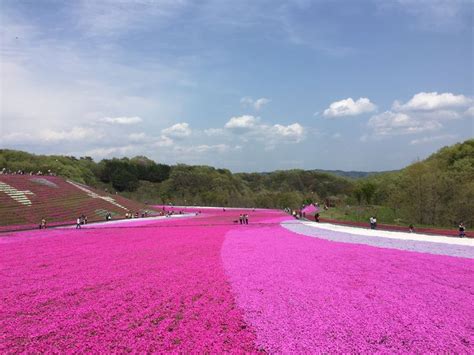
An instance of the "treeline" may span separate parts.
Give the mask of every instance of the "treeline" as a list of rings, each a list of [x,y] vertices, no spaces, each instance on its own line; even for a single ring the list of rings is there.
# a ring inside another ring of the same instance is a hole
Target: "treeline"
[[[448,147],[443,148],[428,158],[410,165],[398,173],[383,174],[370,177],[365,181],[356,185],[355,194],[359,194],[364,187],[370,186],[371,191],[369,195],[371,199],[370,203],[389,206],[395,211],[397,217],[405,222],[427,225],[451,226],[463,221],[470,228],[474,227],[474,139]]]
[[[143,156],[118,159],[106,159],[96,163],[89,157],[45,156],[10,150],[0,150],[0,169],[5,168],[13,171],[22,170],[26,172],[51,171],[58,175],[96,187],[120,192],[127,197],[150,203],[169,203],[189,205],[231,206],[277,208],[298,208],[301,204],[316,201],[340,208],[348,209],[380,207],[391,210],[390,217],[380,222],[405,224],[450,226],[463,220],[469,228],[474,226],[474,151],[474,139],[444,148],[423,161],[419,161],[399,171],[372,175],[361,179],[350,179],[318,171],[297,170],[279,171],[268,173],[232,173],[226,169],[218,169],[207,166],[192,166],[180,164],[173,166],[157,163]]]
[[[351,195],[354,182],[349,179],[326,173],[315,171],[293,170],[268,173],[232,173],[226,169],[218,169],[207,166],[192,166],[180,164],[173,166],[157,163],[143,156],[117,159],[105,159],[97,163],[90,157],[54,156],[36,155],[14,150],[0,150],[0,167],[13,171],[23,170],[25,173],[50,170],[56,174],[92,186],[120,192],[127,197],[151,203],[167,203],[195,205],[234,206],[274,208],[298,208],[301,204],[323,199],[342,200]]]
[[[474,138],[442,149],[425,160],[413,163],[401,171],[376,175],[355,182],[352,197],[348,202],[359,205],[364,204],[384,206],[390,207],[393,211],[395,222],[399,221],[405,224],[452,226],[464,221],[470,228],[474,227]]]

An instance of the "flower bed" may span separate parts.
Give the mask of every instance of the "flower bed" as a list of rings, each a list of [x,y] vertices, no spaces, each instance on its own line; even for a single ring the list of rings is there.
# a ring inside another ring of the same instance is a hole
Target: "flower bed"
[[[213,218],[204,219],[170,219],[159,221],[152,227],[99,229],[31,231],[13,234],[9,237],[0,239],[1,263],[9,267],[0,275],[2,306],[1,325],[3,352],[68,352],[153,352],[162,351],[205,352],[232,351],[246,352],[254,350],[254,332],[244,323],[242,312],[237,307],[221,263],[220,249],[229,226],[193,228],[193,224],[205,222],[212,225]]]
[[[278,211],[203,209],[201,214],[184,218],[138,219],[112,228],[107,224],[81,229],[36,230],[4,234],[0,238],[1,289],[0,328],[0,352],[57,353],[164,352],[279,352],[430,353],[472,353],[474,341],[471,330],[474,260],[334,242],[298,235],[283,228],[279,223],[290,218]],[[234,224],[234,219],[241,213],[249,213],[249,225]]]
[[[248,323],[256,329],[258,347],[277,353],[450,353],[472,353],[474,342],[472,330],[473,310],[472,306],[474,259],[469,259],[378,248],[362,245],[340,243],[300,236],[276,226],[261,228],[257,233],[250,231],[232,231],[228,233],[222,252],[224,264],[237,298],[237,304],[243,309]]]
[[[123,217],[128,210],[135,212],[146,210],[153,211],[145,205],[129,200],[117,195],[112,195],[97,191],[79,184],[75,186],[60,177],[49,176],[39,177],[24,175],[1,175],[0,182],[6,191],[0,191],[0,231],[19,230],[38,227],[42,218],[45,218],[49,226],[73,223],[80,215],[85,214],[90,222],[104,219],[95,213],[96,210],[104,210]]]

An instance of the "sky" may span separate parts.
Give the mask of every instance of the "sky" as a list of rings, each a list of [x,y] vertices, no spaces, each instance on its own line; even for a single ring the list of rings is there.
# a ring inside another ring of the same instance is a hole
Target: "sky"
[[[144,155],[160,163],[209,165],[237,172],[256,172],[283,169],[331,169],[373,171],[399,169],[419,159],[423,159],[442,147],[474,137],[473,1],[467,0],[314,0],[76,0],[0,0],[0,148],[16,149],[38,154],[56,154],[92,157],[96,160],[107,158]]]

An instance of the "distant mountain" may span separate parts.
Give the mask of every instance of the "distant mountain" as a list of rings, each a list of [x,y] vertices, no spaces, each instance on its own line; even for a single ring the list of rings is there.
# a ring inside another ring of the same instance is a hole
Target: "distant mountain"
[[[370,176],[380,174],[397,171],[398,170],[385,171],[373,172],[353,171],[332,170],[329,170],[317,169],[313,171],[328,173],[340,176],[345,177],[356,179],[364,178]]]

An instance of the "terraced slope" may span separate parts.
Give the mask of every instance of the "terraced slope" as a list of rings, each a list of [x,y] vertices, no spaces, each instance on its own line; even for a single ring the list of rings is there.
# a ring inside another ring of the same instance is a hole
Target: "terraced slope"
[[[89,221],[103,220],[109,211],[115,218],[124,216],[127,211],[140,212],[147,209],[146,205],[129,200],[117,195],[113,195],[98,191],[87,186],[55,176],[5,175],[0,175],[0,231],[16,229],[33,228],[39,225],[42,218],[46,219],[48,225],[74,223],[78,216],[85,214]]]

